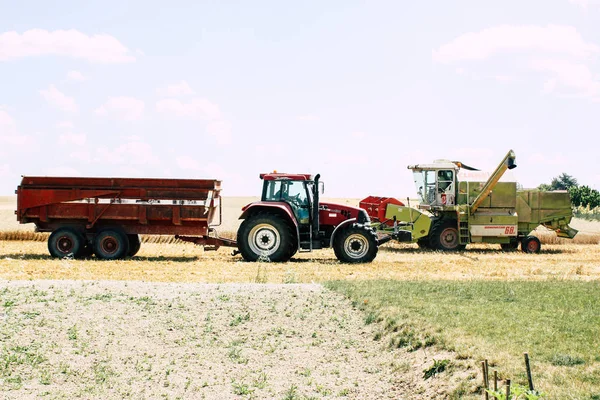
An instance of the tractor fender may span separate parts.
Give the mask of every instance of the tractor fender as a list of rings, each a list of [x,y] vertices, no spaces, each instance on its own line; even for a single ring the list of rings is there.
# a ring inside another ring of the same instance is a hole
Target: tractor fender
[[[329,247],[333,247],[333,243],[337,233],[343,228],[348,226],[351,225],[357,221],[357,219],[355,218],[351,218],[344,221],[337,226],[336,227],[333,231],[330,239],[330,243]]]
[[[242,208],[242,213],[238,219],[246,219],[252,214],[259,211],[274,211],[284,216],[294,227],[296,233],[297,243],[298,248],[300,248],[300,238],[299,227],[290,206],[284,203],[280,203],[266,202],[261,201],[253,203],[247,205]]]

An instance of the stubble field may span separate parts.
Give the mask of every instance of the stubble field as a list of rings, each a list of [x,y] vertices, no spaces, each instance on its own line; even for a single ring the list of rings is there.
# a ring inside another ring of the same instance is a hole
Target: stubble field
[[[298,255],[288,263],[245,263],[226,248],[211,253],[191,244],[158,242],[165,239],[148,238],[134,259],[110,262],[91,260],[58,260],[49,258],[45,241],[0,240],[1,313],[0,330],[2,341],[0,388],[11,398],[36,398],[46,393],[52,398],[288,398],[438,398],[475,396],[482,383],[476,367],[480,357],[490,357],[497,367],[516,378],[519,364],[512,356],[536,347],[526,341],[498,353],[498,341],[470,326],[445,327],[449,322],[424,313],[426,305],[414,310],[399,309],[401,299],[383,300],[378,296],[390,282],[406,282],[399,290],[410,292],[412,284],[421,285],[424,293],[442,282],[429,298],[455,284],[473,286],[498,283],[519,294],[519,285],[553,283],[596,284],[600,279],[600,230],[595,222],[577,221],[573,225],[582,231],[577,244],[559,243],[546,234],[542,254],[502,253],[497,246],[473,245],[467,252],[446,254],[419,250],[415,245],[389,245],[381,248],[375,261],[367,265],[340,264],[330,250]],[[593,358],[555,373],[538,372],[540,386],[550,392],[559,393],[560,379],[597,372],[600,361]],[[0,223],[5,238],[29,234],[32,228],[14,223],[14,198],[0,200]],[[240,207],[253,199],[225,199],[223,232],[235,232]],[[434,337],[430,344],[415,347],[394,345],[398,333],[410,327],[418,335]],[[595,380],[570,387],[562,398],[591,398],[600,388]],[[449,368],[426,381],[422,376],[438,360],[449,360]],[[486,312],[481,303],[455,312]],[[416,291],[412,302],[426,301]],[[577,339],[591,342],[592,350],[598,345],[586,336]],[[548,359],[537,363],[555,368]],[[357,200],[341,200],[354,205]]]

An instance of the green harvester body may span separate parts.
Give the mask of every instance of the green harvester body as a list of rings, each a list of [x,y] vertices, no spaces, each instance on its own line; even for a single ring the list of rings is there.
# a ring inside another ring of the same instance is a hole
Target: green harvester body
[[[445,160],[438,160],[433,163],[408,166],[413,172],[420,199],[417,208],[386,203],[385,221],[378,221],[374,223],[379,229],[387,232],[400,229],[410,231],[412,240],[423,247],[445,250],[460,250],[470,243],[497,243],[508,249],[515,249],[520,243],[525,251],[524,240],[531,240],[531,232],[541,225],[553,231],[561,238],[573,238],[578,232],[569,226],[572,216],[572,205],[568,191],[559,191],[519,190],[516,182],[499,182],[507,169],[516,168],[514,153],[512,149],[486,181],[461,180],[458,173],[460,169],[475,170],[461,163]],[[535,252],[539,251],[539,240],[535,238],[538,247],[527,245]]]

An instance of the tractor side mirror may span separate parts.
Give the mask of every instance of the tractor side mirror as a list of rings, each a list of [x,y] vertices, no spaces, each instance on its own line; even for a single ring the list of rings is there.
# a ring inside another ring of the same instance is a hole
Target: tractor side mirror
[[[320,194],[324,194],[324,182],[319,181],[321,182],[318,183],[318,189],[320,193]]]

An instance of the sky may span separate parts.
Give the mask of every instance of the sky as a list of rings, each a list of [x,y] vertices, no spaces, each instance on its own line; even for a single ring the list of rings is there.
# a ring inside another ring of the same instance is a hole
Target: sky
[[[221,179],[224,196],[260,196],[262,172],[321,173],[327,197],[416,196],[409,165],[447,158],[492,171],[510,148],[516,152],[518,168],[510,172],[526,188],[535,187],[566,171],[581,183],[600,190],[600,0],[404,1],[154,1],[0,1],[0,195],[13,194],[23,175],[152,177]]]

